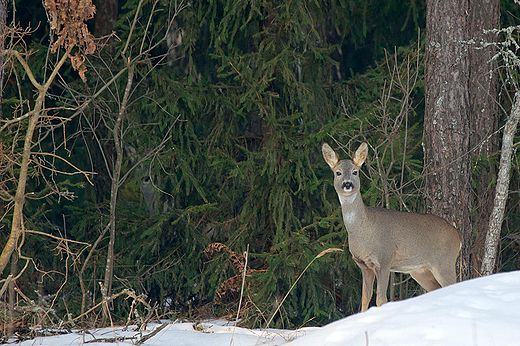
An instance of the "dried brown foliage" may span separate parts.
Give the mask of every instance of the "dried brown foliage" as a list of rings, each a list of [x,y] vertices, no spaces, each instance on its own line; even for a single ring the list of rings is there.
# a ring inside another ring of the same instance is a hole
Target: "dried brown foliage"
[[[245,264],[245,259],[244,255],[238,253],[232,250],[224,244],[217,242],[208,245],[204,251],[204,254],[208,257],[212,257],[215,253],[222,252],[228,253],[230,257],[230,260],[236,268],[238,272],[242,271]]]
[[[84,63],[84,55],[81,54],[77,52],[75,55],[70,55],[72,66],[79,74],[82,80],[85,82],[87,81],[85,73],[86,73],[87,69]]]
[[[215,293],[213,302],[216,304],[221,304],[225,301],[231,299],[232,296],[240,291],[242,276],[243,275],[239,274],[225,280],[225,281],[220,284]],[[216,242],[215,243],[209,244],[204,251],[204,255],[207,257],[212,257],[216,253],[223,252],[229,254],[229,259],[237,270],[239,272],[243,271],[245,263],[245,256],[234,251],[224,244]],[[255,271],[248,268],[246,268],[246,276],[250,276]]]
[[[83,48],[84,54],[91,54],[95,52],[96,46],[93,35],[89,31],[85,21],[93,18],[96,12],[96,7],[92,4],[92,0],[45,0],[45,4],[51,24],[51,29],[57,34],[57,40],[51,45],[51,51],[56,52],[59,47],[69,50],[76,46]],[[84,57],[79,53],[70,56],[73,68],[78,71],[83,81],[86,81],[85,72],[88,70],[84,64]]]

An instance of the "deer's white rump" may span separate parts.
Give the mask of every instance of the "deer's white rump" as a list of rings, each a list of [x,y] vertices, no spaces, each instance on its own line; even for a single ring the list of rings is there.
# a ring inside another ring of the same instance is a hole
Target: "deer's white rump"
[[[368,147],[366,143],[362,143],[351,160],[339,160],[339,155],[325,142],[322,147],[323,157],[334,173],[334,186],[340,200],[344,222],[347,230],[349,249],[355,261],[361,269],[363,280],[361,312],[367,310],[372,296],[374,281],[377,277],[377,291],[376,304],[380,306],[386,302],[389,277],[390,271],[408,273],[426,290],[430,291],[456,282],[455,266],[461,243],[458,231],[444,219],[434,215],[401,212],[392,210],[365,206],[361,198],[359,171],[368,154]]]

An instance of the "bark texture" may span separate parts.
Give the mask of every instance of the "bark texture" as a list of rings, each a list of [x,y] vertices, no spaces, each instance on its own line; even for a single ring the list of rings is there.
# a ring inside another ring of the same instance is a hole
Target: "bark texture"
[[[488,155],[498,149],[498,136],[494,134],[498,128],[498,107],[497,98],[498,86],[497,61],[492,59],[497,52],[496,46],[492,45],[482,47],[481,42],[496,42],[498,37],[497,33],[488,32],[492,29],[498,29],[500,24],[500,0],[470,0],[469,25],[469,39],[476,43],[469,46],[469,91],[470,125],[471,133],[470,144],[475,150],[475,155]]]
[[[470,216],[471,193],[470,184],[470,166],[469,147],[470,113],[468,87],[470,78],[467,40],[469,0],[441,1],[427,0],[426,66],[426,108],[424,126],[424,142],[426,177],[426,198],[428,212],[438,215],[456,224],[463,242],[461,255],[462,263],[462,279],[469,277],[472,226]]]
[[[94,36],[99,37],[111,34],[113,27],[113,23],[117,20],[118,14],[118,0],[99,0],[95,1],[96,9]]]
[[[498,29],[500,24],[500,0],[470,0],[469,30],[470,42],[474,41],[475,45],[470,45],[469,56],[470,77],[469,82],[470,130],[470,146],[472,150],[472,157],[478,168],[473,174],[474,190],[473,204],[474,226],[476,233],[472,252],[475,257],[474,262],[478,263],[479,254],[482,253],[484,240],[490,221],[489,217],[493,209],[494,186],[492,182],[497,173],[497,168],[493,160],[485,160],[499,150],[498,113],[498,69],[496,60],[492,60],[498,49],[493,45],[483,46],[482,42],[496,42],[498,38],[497,32],[489,32],[490,29]]]

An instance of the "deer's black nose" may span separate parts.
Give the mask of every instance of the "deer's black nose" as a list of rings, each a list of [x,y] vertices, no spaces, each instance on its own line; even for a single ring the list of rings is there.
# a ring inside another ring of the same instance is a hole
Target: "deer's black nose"
[[[354,188],[354,186],[352,182],[348,181],[344,182],[343,181],[342,188],[345,189],[349,190],[353,188]]]

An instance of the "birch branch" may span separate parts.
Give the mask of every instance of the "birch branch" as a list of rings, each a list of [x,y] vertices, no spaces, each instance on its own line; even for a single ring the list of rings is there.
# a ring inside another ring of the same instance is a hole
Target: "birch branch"
[[[480,273],[482,276],[492,274],[496,265],[497,252],[507,199],[509,190],[511,163],[511,159],[513,148],[513,144],[514,137],[520,117],[520,91],[516,91],[513,106],[509,117],[504,128],[501,153],[500,163],[493,209],[490,218],[488,230],[486,237],[484,251],[484,256],[482,262]]]

